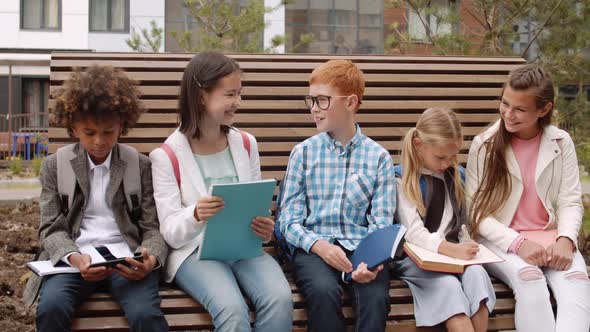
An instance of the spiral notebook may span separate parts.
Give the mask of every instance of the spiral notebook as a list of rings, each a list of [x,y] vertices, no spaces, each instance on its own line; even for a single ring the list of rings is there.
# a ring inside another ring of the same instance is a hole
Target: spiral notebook
[[[270,210],[276,183],[275,179],[258,181],[212,185],[210,189],[210,195],[224,198],[224,208],[214,216],[208,219],[205,227],[203,241],[196,254],[203,260],[235,260],[256,257],[262,255],[262,244],[263,240],[254,233],[251,224],[253,219],[258,216],[270,216]]]

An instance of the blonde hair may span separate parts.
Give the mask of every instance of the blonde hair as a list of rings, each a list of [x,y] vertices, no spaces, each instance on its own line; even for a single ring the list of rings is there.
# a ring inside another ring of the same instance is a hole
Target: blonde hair
[[[450,109],[434,107],[428,109],[422,113],[415,127],[409,130],[404,139],[401,153],[403,169],[402,182],[402,187],[408,200],[416,206],[421,216],[425,217],[426,211],[420,187],[420,168],[422,165],[422,159],[414,143],[414,138],[419,138],[423,143],[428,145],[452,142],[461,145],[463,140],[461,125],[455,113]],[[464,191],[456,156],[453,160],[454,172],[453,176],[454,180],[454,190],[458,207],[463,204]]]

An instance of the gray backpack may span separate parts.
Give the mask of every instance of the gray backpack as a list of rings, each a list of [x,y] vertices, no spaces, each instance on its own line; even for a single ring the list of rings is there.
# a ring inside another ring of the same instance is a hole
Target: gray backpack
[[[131,220],[135,223],[141,216],[141,206],[142,196],[139,163],[139,154],[137,150],[129,146],[122,144],[118,144],[119,157],[126,162],[126,167],[123,180],[123,186],[126,200]],[[71,144],[60,148],[56,151],[57,159],[57,174],[58,190],[61,202],[63,216],[67,216],[72,205],[77,181],[70,161],[77,156],[73,151],[76,144]]]

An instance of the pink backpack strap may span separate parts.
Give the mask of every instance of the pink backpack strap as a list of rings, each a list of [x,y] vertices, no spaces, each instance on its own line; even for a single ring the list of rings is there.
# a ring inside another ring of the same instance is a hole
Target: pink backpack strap
[[[242,137],[243,143],[243,145],[247,152],[249,157],[250,157],[250,141],[248,136],[246,132],[239,130],[241,131],[239,131]]]
[[[172,165],[177,184],[178,184],[179,189],[181,187],[181,183],[178,160],[170,146],[165,143],[163,143],[160,148],[165,151],[169,158]]]

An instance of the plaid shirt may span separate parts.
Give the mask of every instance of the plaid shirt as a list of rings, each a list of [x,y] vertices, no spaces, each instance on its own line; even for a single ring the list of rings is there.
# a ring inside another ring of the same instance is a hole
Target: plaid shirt
[[[395,184],[393,162],[387,150],[371,139],[363,135],[358,124],[356,133],[350,142],[344,147],[325,133],[318,134],[297,145],[291,153],[285,177],[281,202],[281,212],[279,218],[280,230],[289,243],[308,252],[316,241],[322,239],[333,243],[337,241],[348,250],[354,250],[365,236],[376,229],[392,224],[395,210]]]

